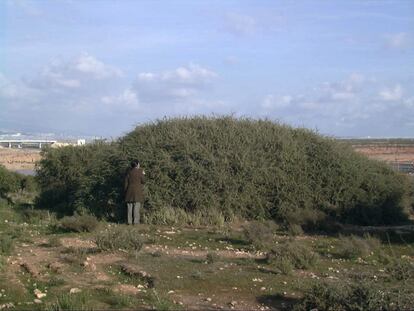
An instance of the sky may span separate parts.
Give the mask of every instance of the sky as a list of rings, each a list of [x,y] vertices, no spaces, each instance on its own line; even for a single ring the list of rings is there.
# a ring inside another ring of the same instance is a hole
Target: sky
[[[147,0],[0,0],[0,130],[47,132],[117,137],[126,133],[138,125],[167,117],[199,115],[232,115],[236,117],[265,118],[299,127],[307,127],[325,135],[344,137],[414,137],[414,1],[408,0],[337,0],[333,1],[197,0],[167,1]]]

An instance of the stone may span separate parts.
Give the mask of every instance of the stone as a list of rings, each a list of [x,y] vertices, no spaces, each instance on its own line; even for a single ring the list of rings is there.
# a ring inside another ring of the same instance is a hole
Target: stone
[[[34,303],[39,304],[43,303],[42,302],[40,299],[34,299]]]
[[[81,289],[77,288],[71,288],[69,292],[70,294],[74,294],[82,292],[81,291]]]
[[[10,303],[1,304],[0,306],[0,310],[15,308],[15,305],[14,304],[10,302]]]
[[[39,289],[34,289],[34,293],[37,298],[40,299],[44,297],[46,297],[46,293],[42,293]]]

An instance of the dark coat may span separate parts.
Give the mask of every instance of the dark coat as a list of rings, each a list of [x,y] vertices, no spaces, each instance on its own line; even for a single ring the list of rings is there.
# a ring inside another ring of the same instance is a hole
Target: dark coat
[[[144,178],[144,172],[142,168],[134,168],[130,169],[125,178],[124,190],[125,192],[125,202],[137,202],[144,203],[144,189],[143,185],[145,181]]]

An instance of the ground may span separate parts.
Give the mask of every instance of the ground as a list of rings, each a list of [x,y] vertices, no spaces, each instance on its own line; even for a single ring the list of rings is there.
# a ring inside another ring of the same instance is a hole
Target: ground
[[[307,269],[294,269],[292,273],[282,273],[266,260],[266,251],[258,250],[243,237],[242,224],[233,224],[222,227],[207,228],[171,227],[140,225],[136,227],[145,246],[137,253],[121,249],[111,252],[99,250],[95,242],[96,233],[109,228],[118,227],[129,229],[126,225],[101,222],[96,230],[90,233],[66,233],[55,229],[55,220],[45,213],[42,217],[24,218],[19,209],[2,203],[0,207],[0,231],[2,235],[12,236],[15,247],[7,253],[7,247],[3,247],[3,254],[0,258],[0,308],[54,310],[91,308],[98,309],[149,309],[172,310],[178,309],[207,310],[235,309],[240,310],[284,310],[298,302],[309,286],[316,282],[325,281],[336,283],[352,282],[361,277],[385,288],[405,288],[414,294],[414,283],[411,278],[403,280],[394,279],[380,258],[379,254],[392,256],[414,262],[413,242],[399,240],[382,243],[375,252],[362,257],[346,259],[337,256],[336,251],[341,238],[322,235],[310,235],[291,237],[281,231],[274,234],[271,241],[276,245],[288,240],[309,247],[320,257],[317,264]]]
[[[31,149],[27,149],[5,148],[0,147],[0,165],[4,165],[7,169],[15,171],[26,170],[35,170],[35,163],[41,159],[40,150]]]

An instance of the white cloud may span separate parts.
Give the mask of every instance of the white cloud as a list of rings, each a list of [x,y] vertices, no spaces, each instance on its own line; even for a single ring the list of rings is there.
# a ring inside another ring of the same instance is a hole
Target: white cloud
[[[5,99],[9,99],[17,97],[19,94],[18,87],[8,79],[3,75],[5,74],[0,73],[0,97],[4,98]]]
[[[138,74],[138,78],[134,85],[136,91],[139,95],[140,100],[146,103],[150,103],[173,102],[187,100],[193,100],[218,77],[217,73],[211,70],[196,64],[189,64],[191,65],[179,67],[175,69],[156,73],[154,72],[145,72]]]
[[[6,105],[8,103],[12,104],[18,101],[22,100],[26,100],[27,102],[31,102],[37,98],[37,92],[28,87],[23,83],[22,83],[8,79],[5,75],[0,72],[0,99],[4,99]]]
[[[137,94],[131,89],[129,88],[123,91],[120,95],[116,96],[104,96],[100,99],[103,103],[108,105],[113,106],[120,108],[138,108],[139,106],[139,102]]]
[[[323,83],[304,95],[292,93],[284,96],[266,95],[261,102],[260,116],[275,118],[295,125],[317,128],[326,133],[333,133],[347,135],[361,135],[365,133],[389,136],[400,131],[401,125],[414,118],[414,99],[413,94],[405,94],[409,92],[399,83],[380,89],[380,82],[375,79],[359,74],[352,74],[343,80]]]
[[[290,95],[276,96],[272,95],[274,94],[272,94],[266,95],[261,104],[262,107],[266,109],[272,109],[285,108],[289,106],[293,101],[294,97]]]
[[[73,65],[78,71],[82,73],[89,74],[98,79],[104,79],[114,77],[121,77],[123,72],[119,69],[111,66],[106,65],[92,56],[86,53],[84,53],[74,60]]]
[[[379,95],[380,99],[384,101],[396,101],[401,100],[401,99],[403,95],[403,91],[402,87],[398,84],[391,88],[385,88],[380,91],[378,95]]]
[[[182,84],[202,84],[210,82],[213,79],[217,77],[216,73],[208,69],[196,64],[191,64],[186,67],[179,67],[174,70],[170,71],[166,71],[159,73],[146,72],[138,74],[138,80],[142,82],[162,82]]]
[[[401,32],[399,33],[389,34],[385,35],[385,44],[388,48],[396,50],[403,50],[409,47],[411,43],[411,39],[409,34],[405,32]]]
[[[59,59],[51,61],[50,63],[46,65],[40,73],[29,80],[28,85],[33,88],[38,89],[46,89],[50,91],[61,92],[65,92],[66,89],[73,90],[78,89],[78,92],[87,92],[97,88],[103,88],[103,84],[114,81],[122,76],[122,71],[118,68],[106,64],[94,57],[88,54],[84,53],[72,59],[66,60]]]

